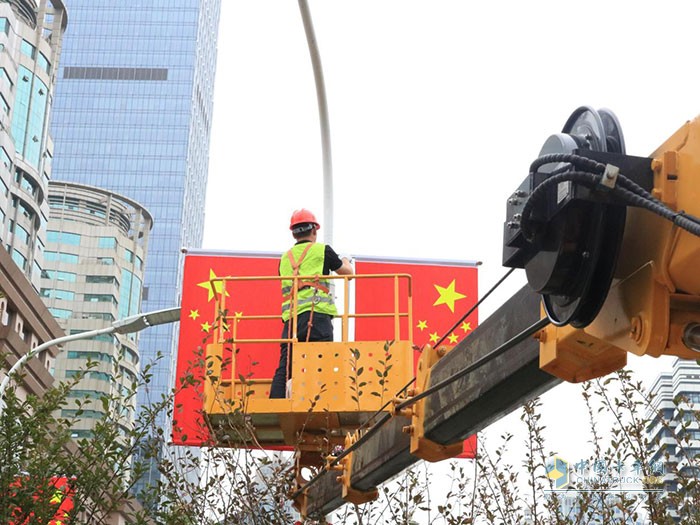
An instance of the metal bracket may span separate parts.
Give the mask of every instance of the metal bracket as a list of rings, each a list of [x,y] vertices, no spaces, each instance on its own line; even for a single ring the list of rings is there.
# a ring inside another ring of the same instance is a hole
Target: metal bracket
[[[605,188],[614,189],[615,187],[620,170],[618,167],[611,164],[607,164],[604,173],[600,182],[601,185],[607,187]]]
[[[355,504],[363,504],[378,498],[378,490],[376,487],[366,491],[359,490],[352,487],[351,483],[352,473],[352,459],[353,453],[351,452],[341,459],[338,466],[333,467],[333,470],[342,470],[342,472],[336,479],[342,486],[342,500]],[[358,437],[357,433],[346,434],[345,445],[346,449],[353,445],[357,441]]]
[[[463,441],[447,445],[438,444],[424,437],[424,426],[425,404],[426,398],[422,398],[413,404],[411,414],[412,421],[411,425],[403,428],[404,432],[410,434],[410,453],[415,456],[428,461],[435,462],[454,457],[460,454],[463,450]],[[451,347],[441,346],[436,349],[427,344],[424,348],[418,363],[416,375],[416,384],[413,395],[423,391],[430,386],[430,373],[433,366],[453,348]]]

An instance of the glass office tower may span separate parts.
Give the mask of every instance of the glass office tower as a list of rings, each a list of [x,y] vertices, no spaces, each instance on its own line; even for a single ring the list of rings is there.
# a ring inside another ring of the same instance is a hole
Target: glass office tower
[[[104,188],[139,202],[151,212],[154,224],[149,240],[142,306],[143,312],[179,306],[182,276],[181,247],[200,247],[202,241],[213,96],[220,0],[160,0],[115,2],[111,0],[66,0],[71,29],[65,35],[54,105],[52,128],[55,147],[52,178]],[[148,364],[160,353],[163,357],[152,370],[152,384],[138,396],[140,404],[156,401],[169,392],[173,382],[177,325],[171,323],[144,331],[139,342],[140,363]],[[157,426],[168,431],[169,423],[163,420]]]

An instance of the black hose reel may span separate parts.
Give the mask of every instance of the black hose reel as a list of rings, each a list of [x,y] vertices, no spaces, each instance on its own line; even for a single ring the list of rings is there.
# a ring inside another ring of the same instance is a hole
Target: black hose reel
[[[625,227],[626,207],[607,195],[604,184],[580,183],[576,181],[613,179],[616,172],[591,174],[589,164],[623,166],[629,172],[644,173],[644,187],[651,184],[651,159],[626,156],[622,130],[612,111],[583,106],[577,109],[569,118],[560,133],[550,136],[545,143],[528,176],[508,200],[504,234],[503,265],[510,267],[525,268],[529,286],[542,295],[544,309],[552,323],[559,326],[570,324],[579,329],[591,323],[604,303],[612,281]]]

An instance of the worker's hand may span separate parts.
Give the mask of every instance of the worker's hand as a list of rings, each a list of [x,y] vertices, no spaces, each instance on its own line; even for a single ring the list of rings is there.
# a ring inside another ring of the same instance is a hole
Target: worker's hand
[[[350,275],[354,273],[354,270],[350,261],[349,257],[341,257],[342,266],[336,271],[337,274],[342,275]]]

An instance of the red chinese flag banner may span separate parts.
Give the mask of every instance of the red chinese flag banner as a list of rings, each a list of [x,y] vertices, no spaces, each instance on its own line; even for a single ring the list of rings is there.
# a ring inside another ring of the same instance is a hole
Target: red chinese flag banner
[[[227,316],[281,315],[281,299],[280,282],[276,280],[239,281],[223,283],[211,279],[230,276],[278,276],[280,254],[259,254],[228,252],[193,251],[185,255],[179,341],[178,346],[175,404],[173,415],[173,440],[174,444],[199,446],[205,444],[210,436],[202,418],[204,367],[204,353],[217,324],[216,299],[217,295],[225,292]],[[279,343],[263,344],[240,344],[236,356],[236,376],[242,375],[251,378],[272,378],[279,361]],[[238,339],[273,339],[281,337],[282,321],[278,318],[263,320],[244,320],[236,325]],[[183,379],[191,374],[195,384],[183,386]]]
[[[458,323],[461,318],[478,300],[477,262],[440,261],[357,257],[355,261],[355,274],[411,274],[413,306],[413,326],[408,327],[405,319],[401,324],[401,338],[410,335],[414,344],[421,348],[427,344],[434,345],[445,336],[441,344],[453,346],[464,340],[477,325],[478,319],[477,309]],[[355,286],[355,313],[362,314],[394,311],[394,281],[386,279],[357,279]],[[394,338],[394,320],[390,318],[358,318],[355,322],[355,339],[359,341],[366,340],[390,340]],[[475,434],[464,441],[464,452],[458,457],[475,458],[477,444]],[[399,291],[400,305],[405,305],[409,285],[404,281],[400,281]],[[416,352],[416,360],[420,355]]]

